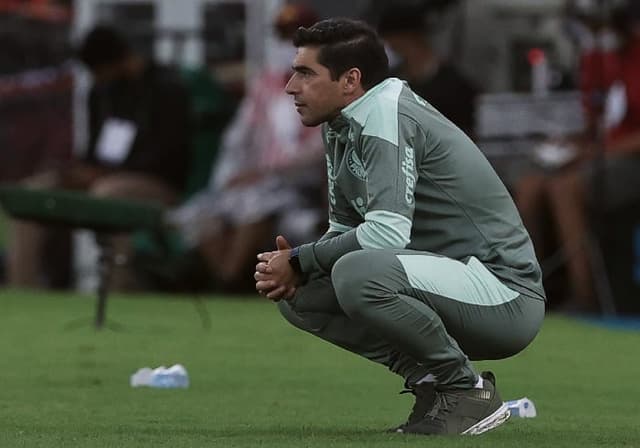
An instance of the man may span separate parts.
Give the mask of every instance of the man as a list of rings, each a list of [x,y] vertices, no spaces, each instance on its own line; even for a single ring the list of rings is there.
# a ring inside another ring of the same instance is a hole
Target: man
[[[137,54],[119,32],[107,26],[96,26],[85,38],[79,51],[79,58],[91,72],[94,82],[89,97],[89,143],[87,152],[82,157],[59,169],[47,170],[23,182],[32,188],[61,188],[87,191],[100,197],[119,197],[168,204],[174,203],[184,191],[191,155],[191,114],[189,94],[177,72],[154,64]],[[29,222],[14,222],[9,248],[9,283],[15,286],[28,287],[50,286],[45,279],[48,266],[44,261],[49,229]],[[117,269],[111,285],[119,289],[135,288],[135,278],[123,269]],[[119,252],[126,256],[130,250],[125,240],[119,238],[115,243]]]
[[[503,359],[524,349],[538,333],[544,314],[545,298],[532,245],[507,191],[483,155],[466,135],[398,79],[387,77],[388,63],[382,43],[374,31],[363,23],[346,19],[330,19],[297,31],[294,41],[298,51],[293,63],[294,73],[286,87],[305,126],[324,124],[330,207],[328,231],[319,241],[291,248],[284,237],[277,237],[278,251],[258,255],[255,277],[257,291],[278,302],[280,311],[293,325],[380,364],[402,376],[417,400],[407,422],[396,429],[400,432],[427,434],[478,434],[496,427],[509,418],[509,411],[498,395],[492,373],[477,375],[469,359]]]

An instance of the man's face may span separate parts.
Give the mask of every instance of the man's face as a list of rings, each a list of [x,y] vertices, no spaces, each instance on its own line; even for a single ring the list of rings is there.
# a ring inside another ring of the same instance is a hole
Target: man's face
[[[293,74],[285,87],[286,93],[293,96],[296,109],[300,116],[302,124],[306,126],[315,126],[331,120],[338,115],[346,103],[342,88],[342,76],[337,80],[333,81],[328,68],[318,63],[317,59],[319,48],[313,47],[299,47],[293,62]]]

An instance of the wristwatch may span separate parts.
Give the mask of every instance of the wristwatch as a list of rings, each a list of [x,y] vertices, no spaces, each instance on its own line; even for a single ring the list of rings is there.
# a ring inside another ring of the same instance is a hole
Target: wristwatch
[[[301,275],[303,274],[300,263],[299,254],[300,248],[299,246],[292,249],[291,249],[288,261],[290,265],[295,273]]]

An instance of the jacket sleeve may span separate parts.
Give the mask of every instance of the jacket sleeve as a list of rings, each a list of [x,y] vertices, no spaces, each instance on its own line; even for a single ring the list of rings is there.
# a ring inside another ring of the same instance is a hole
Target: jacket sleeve
[[[329,273],[333,265],[340,257],[349,252],[361,249],[403,248],[409,245],[415,204],[415,186],[418,178],[416,150],[414,149],[416,128],[412,121],[400,126],[397,142],[392,142],[379,137],[364,134],[359,143],[362,148],[362,156],[367,178],[367,205],[364,221],[351,227],[340,213],[341,207],[333,208],[333,217],[330,213],[330,229],[333,220],[334,230],[340,233],[332,238],[300,246],[300,261],[303,272],[308,273],[316,272]],[[329,199],[344,206],[347,210],[351,208],[345,198],[340,195],[339,185],[330,185],[330,195],[332,190],[335,197]]]

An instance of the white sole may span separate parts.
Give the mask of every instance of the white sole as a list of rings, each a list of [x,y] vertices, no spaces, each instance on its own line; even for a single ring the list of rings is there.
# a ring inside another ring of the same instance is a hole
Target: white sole
[[[508,420],[510,416],[510,411],[506,403],[503,403],[501,407],[492,414],[469,428],[461,433],[467,435],[478,435],[493,429],[499,426]]]

